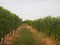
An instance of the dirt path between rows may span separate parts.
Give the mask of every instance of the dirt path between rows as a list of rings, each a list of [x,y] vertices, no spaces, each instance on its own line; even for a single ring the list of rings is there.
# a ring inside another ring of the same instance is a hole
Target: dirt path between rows
[[[37,35],[36,38],[38,38],[42,43],[42,45],[56,45],[56,42],[48,37],[44,38],[46,37],[43,37],[47,35],[43,33],[40,33],[35,29],[31,26],[27,25],[23,25],[19,27],[18,27],[16,31],[14,31],[13,29],[12,34],[10,37],[8,33],[5,37],[5,45],[13,45],[12,41],[19,35],[19,31],[24,28],[27,28],[28,29],[33,33]]]

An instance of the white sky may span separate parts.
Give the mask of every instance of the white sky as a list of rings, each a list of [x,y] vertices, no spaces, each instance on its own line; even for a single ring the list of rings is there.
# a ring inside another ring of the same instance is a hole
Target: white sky
[[[16,14],[21,18],[24,20],[29,19],[36,19],[42,17],[49,16],[47,15],[56,16],[60,16],[60,0],[0,0],[0,6],[2,6],[7,9]]]

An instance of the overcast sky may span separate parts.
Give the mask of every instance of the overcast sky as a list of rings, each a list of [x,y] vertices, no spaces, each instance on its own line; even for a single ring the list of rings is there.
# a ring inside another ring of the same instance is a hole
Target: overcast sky
[[[56,16],[60,16],[60,0],[0,0],[0,6],[2,6],[6,9],[7,9],[16,14],[21,18],[24,20],[29,19],[36,19],[42,17],[49,16],[47,15]]]

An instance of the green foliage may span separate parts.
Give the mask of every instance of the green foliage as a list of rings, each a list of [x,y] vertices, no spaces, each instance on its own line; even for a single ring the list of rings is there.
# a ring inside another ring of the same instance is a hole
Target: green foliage
[[[27,20],[23,21],[23,23],[30,25],[32,24],[32,20]]]
[[[46,33],[48,36],[51,36],[55,39],[60,40],[60,17],[56,17],[46,16],[48,17],[38,19],[33,21],[32,24],[33,27],[37,29],[38,29],[38,31]]]
[[[15,15],[17,14],[14,14],[7,10],[2,7],[0,7],[0,39],[5,36],[5,34],[9,33],[11,31],[16,28],[18,27],[16,26],[19,26],[21,24],[22,20],[17,16]]]

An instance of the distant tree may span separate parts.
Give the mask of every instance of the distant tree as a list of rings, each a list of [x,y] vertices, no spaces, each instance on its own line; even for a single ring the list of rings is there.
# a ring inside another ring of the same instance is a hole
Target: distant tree
[[[30,25],[32,25],[32,20],[27,20],[23,21],[23,23]]]

